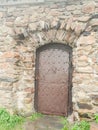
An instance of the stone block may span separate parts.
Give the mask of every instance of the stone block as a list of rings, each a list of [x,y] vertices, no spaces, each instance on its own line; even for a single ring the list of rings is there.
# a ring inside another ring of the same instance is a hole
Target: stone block
[[[92,123],[90,129],[91,130],[98,130],[98,124],[94,123]]]
[[[84,13],[91,14],[89,13],[94,13],[95,9],[95,3],[94,2],[90,2],[90,3],[85,5],[82,9],[82,12]]]
[[[14,25],[17,26],[21,26],[22,27],[27,26],[29,18],[28,16],[20,16],[19,18],[18,16],[14,22]]]
[[[90,25],[93,26],[98,26],[98,17],[97,19],[93,19],[90,21]]]
[[[88,21],[90,17],[88,16],[80,16],[82,17],[78,17],[77,20],[81,22],[87,22]]]
[[[67,22],[66,29],[67,31],[71,29],[71,25],[73,22],[73,17],[70,17]]]
[[[82,36],[78,39],[77,44],[84,45],[82,44],[86,45],[90,45],[95,43],[95,36],[92,34],[88,36]]]

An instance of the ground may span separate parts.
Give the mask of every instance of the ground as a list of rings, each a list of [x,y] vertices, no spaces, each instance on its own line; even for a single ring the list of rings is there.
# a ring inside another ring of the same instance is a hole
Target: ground
[[[54,116],[48,116],[46,115],[42,117],[32,122],[33,121],[29,121],[25,123],[24,128],[26,130],[61,130],[63,127],[63,123],[62,125],[60,117]]]

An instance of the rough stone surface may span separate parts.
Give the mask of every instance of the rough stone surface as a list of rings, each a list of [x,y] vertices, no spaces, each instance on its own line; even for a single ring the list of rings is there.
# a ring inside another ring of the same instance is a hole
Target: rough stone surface
[[[92,123],[90,129],[91,130],[98,130],[98,124]]]
[[[35,71],[36,49],[39,47],[52,42],[55,43],[67,44],[73,48],[73,58],[72,62],[74,70],[73,71],[73,76],[72,80],[73,86],[72,91],[73,111],[80,113],[98,113],[98,97],[94,98],[94,95],[98,95],[98,15],[96,15],[98,12],[98,4],[97,0],[92,2],[92,0],[86,1],[78,1],[74,2],[71,0],[65,4],[60,3],[56,4],[42,5],[44,4],[38,5],[24,5],[16,6],[18,5],[10,6],[2,6],[0,10],[0,70],[0,107],[5,107],[11,111],[21,113],[31,113],[35,111],[34,106],[35,79]]]
[[[33,121],[29,121],[25,123],[23,128],[25,129],[23,130],[33,130],[31,129],[38,130],[61,130],[64,126],[62,122],[61,124],[62,119],[61,121],[60,117],[52,116],[44,116],[40,118],[32,122]]]

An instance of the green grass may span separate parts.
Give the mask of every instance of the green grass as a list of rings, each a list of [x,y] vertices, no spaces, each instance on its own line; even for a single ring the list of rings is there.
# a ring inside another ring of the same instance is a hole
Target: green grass
[[[79,122],[77,122],[73,125],[72,130],[90,130],[90,126],[89,122],[83,120]]]
[[[71,126],[68,121],[67,118],[64,117],[60,117],[61,121],[61,123],[65,126],[61,129],[64,130],[71,130]]]
[[[24,121],[24,118],[20,116],[14,115],[10,115],[9,112],[6,111],[6,109],[0,108],[0,130],[15,130],[17,126],[18,128],[18,130],[21,130],[21,125]]]
[[[65,124],[63,125],[65,126],[61,129],[64,130],[90,130],[90,123],[86,121],[83,120],[79,122],[75,122],[74,124],[70,124],[67,120],[66,118],[61,118],[61,123]]]
[[[36,113],[32,114],[29,118],[25,118],[21,116],[15,115],[10,115],[8,111],[7,113],[7,110],[2,108],[0,108],[0,130],[23,130],[22,125],[23,127],[23,123],[29,119],[32,121],[34,121],[38,119],[39,118],[43,117],[43,114],[39,113]],[[64,130],[90,130],[90,123],[86,121],[83,120],[79,122],[75,122],[74,124],[69,123],[67,119],[68,118],[60,117],[61,121],[61,123],[65,126],[61,129]],[[97,124],[98,122],[98,113],[93,116],[95,116],[95,120]]]
[[[2,108],[0,108],[0,130],[23,130],[23,128],[22,127],[24,122],[28,120],[28,118],[24,118],[24,117],[16,115],[10,115],[10,114],[6,109]],[[32,114],[29,118],[31,121],[34,121],[43,116],[43,115],[39,113],[36,113]]]
[[[95,116],[95,120],[97,124],[98,122],[98,113],[93,116]]]
[[[39,113],[36,113],[32,114],[33,115],[29,118],[33,121],[34,121],[38,119],[39,118],[43,117],[43,114]]]

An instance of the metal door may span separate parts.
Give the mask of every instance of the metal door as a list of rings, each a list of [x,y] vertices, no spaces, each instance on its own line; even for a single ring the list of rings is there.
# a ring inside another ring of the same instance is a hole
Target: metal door
[[[63,115],[67,115],[68,111],[69,103],[69,96],[70,87],[70,74],[71,74],[69,70],[70,70],[71,64],[70,65],[71,58],[70,60],[71,53],[71,49],[68,47],[62,44],[49,44],[47,45],[46,45],[37,49],[36,70],[36,93],[35,100],[38,113],[39,112],[47,114]]]

